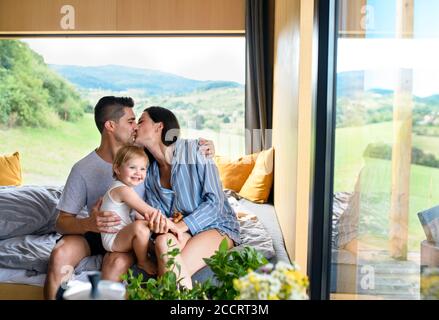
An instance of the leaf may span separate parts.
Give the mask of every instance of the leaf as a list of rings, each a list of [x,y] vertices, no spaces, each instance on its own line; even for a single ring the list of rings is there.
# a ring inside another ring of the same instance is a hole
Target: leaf
[[[219,252],[224,253],[222,252],[227,252],[228,250],[228,243],[226,238],[224,238],[221,242],[219,248]]]

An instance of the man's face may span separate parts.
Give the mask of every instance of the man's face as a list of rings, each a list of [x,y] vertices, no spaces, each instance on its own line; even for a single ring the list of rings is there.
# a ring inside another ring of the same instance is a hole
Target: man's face
[[[123,144],[132,144],[135,138],[135,134],[137,127],[135,116],[134,112],[133,112],[132,108],[126,107],[122,110],[124,110],[124,116],[119,119],[115,126],[114,135],[117,141]]]

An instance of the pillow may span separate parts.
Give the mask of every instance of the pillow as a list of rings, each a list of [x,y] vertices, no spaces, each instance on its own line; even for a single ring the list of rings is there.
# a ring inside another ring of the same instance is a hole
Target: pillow
[[[254,167],[258,154],[254,153],[256,154],[247,155],[240,158],[234,161],[230,161],[227,157],[217,156],[214,157],[214,160],[218,168],[220,179],[223,185],[223,188],[239,192],[252,171]]]
[[[434,242],[439,245],[439,206],[435,206],[435,207],[429,209],[418,213],[418,217],[422,225],[428,241],[430,242]]]
[[[271,189],[273,181],[273,161],[274,149],[270,148],[259,153],[254,167],[250,175],[244,184],[239,192],[239,195],[251,201],[258,203],[263,203],[267,202]]]
[[[275,256],[275,251],[272,238],[271,236],[260,221],[257,216],[247,209],[242,206],[234,197],[228,197],[228,202],[236,214],[239,223],[240,229],[241,245],[234,247],[234,250],[242,250],[245,246],[249,246],[263,254],[265,258],[270,259]]]
[[[22,184],[22,179],[20,161],[18,152],[16,152],[10,156],[0,156],[0,186],[17,186]]]
[[[271,259],[275,254],[274,246],[273,245],[273,241],[270,235],[259,220],[256,215],[245,212],[236,212],[240,227],[240,235],[242,243],[238,247],[234,247],[238,250],[242,249],[245,245],[253,248],[263,254],[266,259]]]

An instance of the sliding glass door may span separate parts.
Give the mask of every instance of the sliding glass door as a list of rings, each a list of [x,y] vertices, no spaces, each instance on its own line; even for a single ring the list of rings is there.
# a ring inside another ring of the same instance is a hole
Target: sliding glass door
[[[435,267],[439,267],[439,206],[439,176],[439,0],[338,0],[338,9],[336,68],[335,95],[333,139],[332,203],[330,233],[329,290],[331,299],[427,299],[439,294],[439,283],[435,283]]]

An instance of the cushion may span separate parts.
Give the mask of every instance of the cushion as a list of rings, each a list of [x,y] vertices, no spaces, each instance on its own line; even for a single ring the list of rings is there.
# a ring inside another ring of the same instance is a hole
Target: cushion
[[[259,153],[254,167],[250,175],[244,184],[239,192],[239,195],[251,201],[258,203],[266,203],[270,194],[271,189],[273,182],[273,163],[274,149],[270,148]]]
[[[234,191],[239,192],[249,176],[253,169],[258,155],[256,152],[255,154],[247,155],[240,158],[234,161],[229,160],[227,157],[217,156],[214,157],[214,160],[218,168],[221,181],[224,189],[229,189]]]
[[[272,238],[258,218],[255,214],[243,206],[234,197],[228,197],[228,202],[236,213],[240,228],[241,244],[234,249],[239,250],[246,246],[252,247],[264,255],[267,259],[271,259],[275,255],[275,251]]]
[[[439,245],[439,206],[435,206],[435,207],[429,209],[418,213],[418,217],[422,225],[428,241],[433,242],[434,242]]]
[[[18,151],[13,154],[14,155],[8,156],[0,156],[0,186],[17,186],[22,184],[22,178],[20,160]]]

